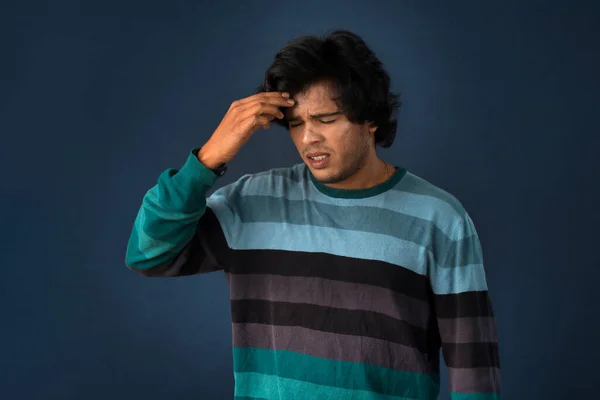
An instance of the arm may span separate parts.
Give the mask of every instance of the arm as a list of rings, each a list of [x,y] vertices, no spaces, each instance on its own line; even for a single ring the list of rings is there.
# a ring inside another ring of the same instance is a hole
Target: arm
[[[434,295],[434,304],[441,341],[444,360],[448,368],[450,396],[454,400],[500,400],[500,371],[498,343],[494,313],[488,291],[483,262],[481,245],[472,220],[466,212],[455,221],[452,237],[446,247],[446,254],[435,268],[431,278]]]
[[[223,231],[215,215],[207,205],[206,193],[216,181],[216,175],[209,169],[230,161],[238,151],[260,127],[268,128],[271,120],[284,117],[280,107],[292,107],[294,103],[287,93],[270,92],[261,93],[233,102],[219,125],[199,153],[193,152],[180,170],[170,169],[162,173],[156,185],[146,193],[134,224],[127,248],[126,263],[130,268],[148,276],[179,276],[213,271],[223,268],[220,258],[228,248]],[[227,218],[231,215],[226,190],[211,199],[211,205]]]
[[[220,260],[228,248],[220,225],[215,215],[207,205],[206,197],[208,191],[214,184],[217,178],[215,174],[198,160],[196,151],[192,151],[181,170],[168,169],[159,176],[158,183],[145,194],[131,233],[127,248],[125,262],[129,268],[146,276],[158,276],[163,277],[180,276],[215,271],[223,268]]]

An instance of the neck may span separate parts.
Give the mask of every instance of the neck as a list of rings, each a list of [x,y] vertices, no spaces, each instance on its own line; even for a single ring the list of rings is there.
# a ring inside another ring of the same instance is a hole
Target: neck
[[[342,182],[326,185],[333,188],[340,189],[364,189],[372,187],[384,182],[390,178],[395,171],[395,167],[388,165],[385,161],[375,156],[370,158],[362,168],[349,178]]]

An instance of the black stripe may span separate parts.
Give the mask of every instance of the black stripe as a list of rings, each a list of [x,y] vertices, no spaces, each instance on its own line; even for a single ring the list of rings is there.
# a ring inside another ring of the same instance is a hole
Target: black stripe
[[[273,302],[262,300],[232,300],[231,305],[232,323],[255,323],[279,326],[298,326],[319,331],[375,338],[409,346],[415,348],[423,353],[427,353],[427,336],[425,330],[385,315],[374,312],[358,310],[350,310],[305,304],[278,302]]]
[[[486,317],[494,317],[491,301],[487,291],[473,291],[456,294],[435,295],[434,298],[436,316],[442,318]]]
[[[431,291],[427,278],[408,269],[378,260],[367,260],[323,253],[276,250],[234,250],[232,256],[233,260],[228,271],[233,274],[270,274],[286,276],[315,277],[348,282],[373,285],[392,290],[402,294],[428,302],[430,298]]]
[[[443,343],[442,348],[444,359],[448,367],[457,368],[475,368],[500,367],[499,356],[499,348],[497,343],[463,343],[459,344],[453,343]]]

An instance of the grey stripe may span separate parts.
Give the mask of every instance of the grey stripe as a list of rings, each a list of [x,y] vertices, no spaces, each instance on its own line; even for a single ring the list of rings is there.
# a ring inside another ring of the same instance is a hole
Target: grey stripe
[[[496,325],[494,317],[467,317],[463,318],[438,318],[439,329],[442,342],[449,343],[480,343],[485,342],[498,343]]]
[[[420,300],[380,287],[364,284],[345,282],[313,277],[304,277],[284,276],[265,274],[246,274],[233,280],[230,288],[232,300],[240,300],[249,299],[317,305],[336,308],[377,312],[406,322],[417,327],[426,328],[429,314],[429,308],[428,304]]]
[[[233,347],[253,347],[266,349],[291,351],[327,359],[370,364],[402,371],[431,374],[437,374],[428,360],[427,356],[413,348],[373,338],[337,334],[312,330],[300,327],[274,326],[259,324],[240,324],[234,323],[232,329]]]
[[[448,368],[449,384],[449,391],[461,393],[471,393],[475,392],[484,393],[500,393],[500,372],[499,368]]]

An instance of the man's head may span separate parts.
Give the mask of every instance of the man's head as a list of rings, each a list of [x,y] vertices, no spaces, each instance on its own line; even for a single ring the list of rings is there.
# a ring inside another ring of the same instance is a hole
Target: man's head
[[[259,87],[259,91],[273,91],[288,92],[296,101],[296,106],[283,110],[285,118],[275,122],[287,128],[300,154],[315,176],[320,182],[333,184],[347,180],[376,158],[375,146],[388,147],[393,143],[396,133],[397,121],[395,115],[400,104],[397,95],[390,92],[390,80],[381,63],[360,37],[348,31],[336,31],[323,38],[307,36],[291,41],[276,54],[274,61],[266,72],[263,84]],[[328,158],[320,162],[311,158],[312,153],[326,153]]]

